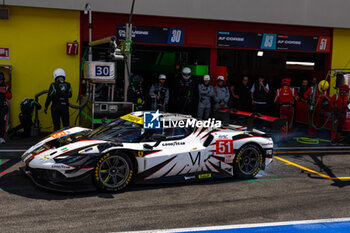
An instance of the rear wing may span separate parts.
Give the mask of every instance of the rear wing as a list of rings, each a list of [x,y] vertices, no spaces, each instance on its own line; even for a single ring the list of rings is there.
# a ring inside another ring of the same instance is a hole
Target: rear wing
[[[233,124],[237,125],[246,126],[248,131],[254,130],[253,128],[267,132],[275,131],[279,131],[287,122],[287,118],[279,118],[270,116],[262,115],[259,113],[253,113],[240,111],[233,109],[218,109],[214,114],[215,119],[221,120],[223,125]]]

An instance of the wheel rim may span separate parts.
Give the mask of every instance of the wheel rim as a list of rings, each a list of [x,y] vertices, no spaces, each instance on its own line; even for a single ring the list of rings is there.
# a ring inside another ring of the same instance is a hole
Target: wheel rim
[[[259,160],[260,154],[258,150],[254,148],[246,148],[242,153],[238,164],[241,171],[243,173],[246,175],[250,175],[252,174],[258,169],[259,165]]]
[[[119,156],[113,156],[105,159],[101,164],[99,170],[99,175],[100,179],[103,184],[104,185],[111,188],[116,188],[124,184],[125,182],[128,178],[130,171],[129,166],[126,160],[123,158]]]

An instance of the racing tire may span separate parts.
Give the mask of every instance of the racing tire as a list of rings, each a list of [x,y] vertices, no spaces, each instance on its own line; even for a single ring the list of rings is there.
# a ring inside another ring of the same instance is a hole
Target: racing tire
[[[117,154],[112,154],[108,153],[103,155],[98,161],[95,167],[94,172],[94,176],[93,178],[95,183],[98,188],[107,191],[114,192],[118,192],[123,190],[129,185],[132,180],[133,176],[133,165],[130,159],[126,154],[119,152],[115,153]]]
[[[241,147],[234,160],[233,165],[234,173],[235,177],[237,177],[243,179],[247,179],[254,178],[262,168],[263,158],[262,151],[257,145],[253,144],[246,144]]]

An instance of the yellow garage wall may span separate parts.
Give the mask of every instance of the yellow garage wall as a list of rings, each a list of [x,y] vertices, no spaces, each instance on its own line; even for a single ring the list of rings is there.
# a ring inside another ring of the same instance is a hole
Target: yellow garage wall
[[[0,20],[0,47],[10,47],[10,60],[0,60],[0,65],[12,65],[12,89],[13,97],[10,104],[10,113],[12,126],[19,123],[18,115],[20,111],[19,105],[23,99],[27,97],[34,98],[35,94],[48,88],[53,79],[52,72],[58,67],[63,68],[66,72],[66,80],[72,84],[73,92],[73,96],[70,102],[75,104],[77,97],[79,88],[79,56],[70,56],[66,54],[66,42],[80,41],[80,12],[75,11],[18,7],[10,7],[10,20]],[[43,131],[52,131],[51,111],[46,116],[42,110],[38,112],[41,125]],[[70,109],[72,126],[76,115],[76,110]],[[42,95],[39,99],[40,104],[44,107],[46,95]]]
[[[333,42],[332,61],[332,69],[350,69],[350,29],[340,29],[337,28],[333,29]],[[335,86],[336,82],[336,78],[332,76],[331,81],[331,87]],[[335,93],[335,89],[331,88],[331,93],[330,91],[331,96]]]

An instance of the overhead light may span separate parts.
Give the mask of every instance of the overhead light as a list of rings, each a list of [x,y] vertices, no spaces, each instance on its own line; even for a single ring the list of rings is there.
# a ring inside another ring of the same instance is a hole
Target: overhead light
[[[257,56],[262,57],[264,53],[263,51],[258,51],[257,54]]]
[[[315,66],[315,63],[313,62],[305,62],[291,61],[286,61],[286,65],[293,65],[308,66]]]

